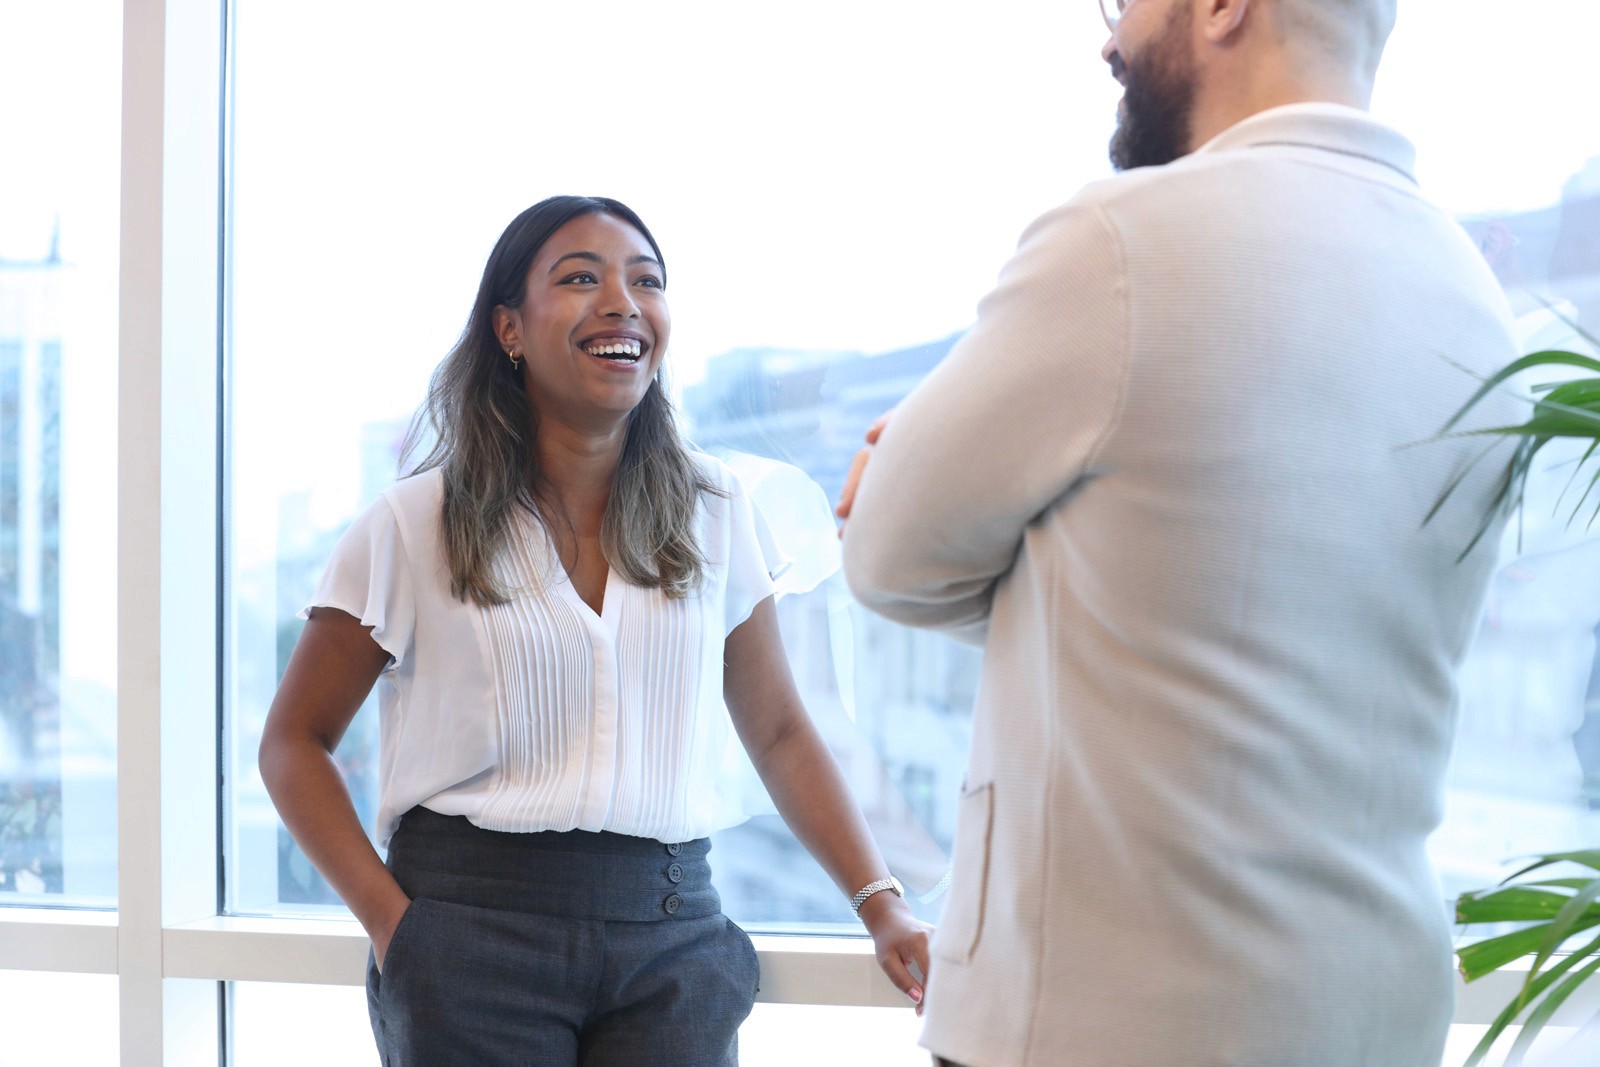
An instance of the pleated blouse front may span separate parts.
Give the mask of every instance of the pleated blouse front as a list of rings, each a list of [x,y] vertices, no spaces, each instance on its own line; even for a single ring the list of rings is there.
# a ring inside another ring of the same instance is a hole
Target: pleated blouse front
[[[709,565],[699,594],[676,600],[610,572],[598,615],[574,589],[541,522],[521,515],[505,550],[494,563],[498,577],[514,594],[506,604],[483,607],[453,598],[438,536],[443,477],[434,470],[395,484],[353,524],[336,547],[310,608],[335,607],[360,619],[394,660],[380,678],[380,843],[386,843],[403,813],[416,804],[498,831],[605,830],[668,841],[690,840],[739,823],[762,805],[749,794],[743,760],[722,696],[724,640],[773,589],[772,574],[783,567],[770,534],[733,474],[715,458],[696,456],[707,478],[729,495],[703,495],[698,517],[700,544]]]

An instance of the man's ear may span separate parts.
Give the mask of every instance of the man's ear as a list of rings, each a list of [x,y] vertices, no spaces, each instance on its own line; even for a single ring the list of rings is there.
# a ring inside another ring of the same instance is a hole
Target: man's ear
[[[1252,7],[1258,6],[1251,0],[1200,0],[1199,22],[1201,31],[1206,40],[1214,44],[1227,43],[1239,33]]]

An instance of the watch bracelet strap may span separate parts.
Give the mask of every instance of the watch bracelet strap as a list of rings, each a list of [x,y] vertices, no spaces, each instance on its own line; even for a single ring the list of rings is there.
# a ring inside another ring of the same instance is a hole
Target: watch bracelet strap
[[[872,896],[881,891],[896,891],[894,879],[886,878],[874,881],[863,887],[852,896],[850,903],[853,912],[858,916],[861,906]]]

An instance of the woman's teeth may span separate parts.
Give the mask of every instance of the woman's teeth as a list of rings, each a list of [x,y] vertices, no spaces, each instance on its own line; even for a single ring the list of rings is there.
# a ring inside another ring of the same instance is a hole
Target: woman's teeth
[[[587,346],[584,350],[591,356],[629,362],[636,361],[640,358],[642,349],[641,343],[636,340],[608,342]]]

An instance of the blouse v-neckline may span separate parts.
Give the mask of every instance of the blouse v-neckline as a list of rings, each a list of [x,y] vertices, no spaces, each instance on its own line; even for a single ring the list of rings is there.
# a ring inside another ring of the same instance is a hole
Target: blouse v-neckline
[[[569,591],[574,602],[591,615],[611,625],[613,613],[610,609],[613,592],[613,573],[608,561],[600,595],[600,608],[598,612],[577,589],[576,584],[571,575],[558,560],[563,587]]]
[[[554,564],[553,571],[561,595],[587,620],[603,622],[607,630],[614,636],[617,630],[616,619],[616,601],[621,595],[618,578],[608,559],[600,597],[601,604],[598,612],[579,592],[571,575],[562,561],[559,548],[553,536],[542,520],[534,519]]]

